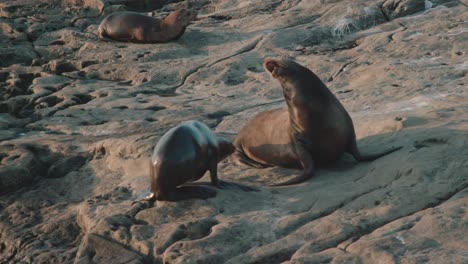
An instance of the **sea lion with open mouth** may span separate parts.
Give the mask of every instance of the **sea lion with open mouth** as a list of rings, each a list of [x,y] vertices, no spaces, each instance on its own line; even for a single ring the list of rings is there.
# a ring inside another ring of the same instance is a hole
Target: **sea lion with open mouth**
[[[352,120],[343,106],[339,101],[320,79],[311,71],[305,67],[291,60],[265,58],[263,65],[265,70],[281,83],[287,107],[259,113],[241,129],[234,142],[236,150],[232,156],[235,163],[241,163],[256,167],[262,167],[277,166],[304,169],[303,173],[299,176],[270,186],[279,186],[299,183],[311,178],[314,174],[316,164],[326,164],[337,160],[345,152],[349,152],[357,161],[371,161],[400,149],[401,147],[392,148],[376,154],[364,155],[360,153],[357,147],[355,131]]]

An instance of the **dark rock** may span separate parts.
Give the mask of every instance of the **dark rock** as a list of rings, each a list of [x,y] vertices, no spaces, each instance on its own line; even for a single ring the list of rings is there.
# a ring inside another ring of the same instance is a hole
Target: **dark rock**
[[[0,71],[0,82],[5,82],[7,79],[10,73],[9,71]]]
[[[20,188],[31,184],[34,179],[44,173],[46,167],[36,155],[40,153],[45,155],[48,151],[45,148],[37,146],[0,145],[0,195],[14,191]]]
[[[35,53],[33,48],[30,44],[26,43],[19,44],[5,46],[3,45],[0,46],[0,67],[7,67],[13,64],[22,64],[29,65],[32,63],[33,59],[37,58],[37,54]]]
[[[415,13],[420,12],[425,10],[425,1],[423,0],[388,0],[384,2],[382,6],[382,10],[389,19],[394,19],[400,17],[407,16]]]
[[[53,73],[60,74],[66,72],[70,72],[75,71],[77,70],[76,66],[72,63],[67,61],[57,60],[52,60],[47,64],[46,69],[50,70]]]
[[[90,8],[99,12],[104,8],[105,4],[106,1],[102,0],[63,0],[64,4],[75,6],[82,7]]]
[[[82,69],[91,65],[93,65],[99,63],[99,61],[95,60],[88,60],[84,61],[81,61],[80,64],[80,69]]]
[[[47,178],[57,178],[62,177],[69,173],[69,172],[77,170],[82,167],[86,160],[86,157],[82,156],[76,156],[72,157],[66,157],[60,160],[54,164],[50,167],[47,173]]]
[[[40,66],[44,64],[45,62],[46,61],[42,58],[36,58],[32,60],[31,66]]]

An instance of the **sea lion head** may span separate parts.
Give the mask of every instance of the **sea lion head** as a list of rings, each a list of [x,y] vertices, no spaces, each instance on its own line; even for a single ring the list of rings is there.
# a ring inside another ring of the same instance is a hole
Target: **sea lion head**
[[[304,85],[304,81],[307,80],[307,76],[310,76],[311,71],[303,66],[291,60],[283,59],[265,58],[263,65],[266,71],[273,77],[278,80],[281,84],[285,95],[292,95],[298,88],[303,87],[307,87],[307,85]]]
[[[176,10],[169,14],[165,19],[168,23],[178,23],[183,26],[185,26],[189,25],[191,21],[195,20],[197,16],[197,11],[184,8],[183,8]]]
[[[299,64],[291,60],[284,59],[280,59],[266,58],[264,61],[263,65],[266,71],[271,74],[271,76],[283,83],[292,82],[298,79],[302,76],[310,74],[310,70]]]
[[[235,149],[234,145],[229,141],[223,138],[219,137],[217,138],[218,144],[218,161],[222,161],[223,160],[233,153],[234,153]]]

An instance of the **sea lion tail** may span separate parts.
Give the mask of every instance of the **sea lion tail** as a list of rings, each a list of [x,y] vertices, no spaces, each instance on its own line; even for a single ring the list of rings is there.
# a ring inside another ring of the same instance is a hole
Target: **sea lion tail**
[[[402,148],[402,146],[394,147],[391,148],[384,151],[380,153],[370,154],[361,154],[358,149],[356,145],[356,143],[354,143],[350,153],[357,161],[372,161],[377,159],[381,157],[396,151]]]
[[[285,186],[289,185],[301,183],[313,177],[313,173],[304,173],[299,176],[298,176],[286,181],[273,184],[268,185],[271,187],[273,187]]]

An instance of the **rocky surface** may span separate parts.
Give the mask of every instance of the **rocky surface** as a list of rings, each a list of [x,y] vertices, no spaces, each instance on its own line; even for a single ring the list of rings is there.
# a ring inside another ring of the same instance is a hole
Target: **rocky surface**
[[[195,1],[4,0],[0,7],[0,263],[366,263],[467,263],[468,149],[467,30],[468,10],[466,1],[388,0],[384,1],[352,0],[315,1],[285,0],[252,1],[234,0]],[[217,198],[176,202],[158,202],[150,209],[146,203],[131,205],[132,201],[147,195],[149,190],[147,163],[153,148],[161,135],[176,124],[191,119],[203,121],[220,135],[232,139],[243,124],[258,112],[284,105],[280,85],[262,70],[261,61],[268,56],[288,56],[312,69],[340,99],[354,120],[360,148],[366,153],[401,144],[402,150],[369,163],[357,163],[348,155],[330,167],[319,169],[315,178],[296,186],[268,189],[267,184],[284,180],[298,174],[297,170],[274,168],[259,170],[224,162],[219,165],[220,178],[258,187],[261,191],[218,190]],[[184,4],[199,9],[199,17],[176,42],[164,44],[138,44],[98,41],[95,31],[104,15],[119,10],[135,10],[161,17]]]

